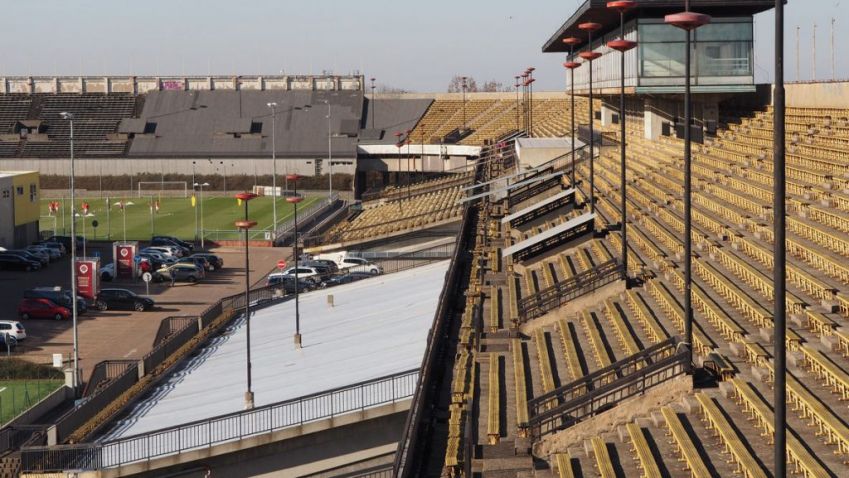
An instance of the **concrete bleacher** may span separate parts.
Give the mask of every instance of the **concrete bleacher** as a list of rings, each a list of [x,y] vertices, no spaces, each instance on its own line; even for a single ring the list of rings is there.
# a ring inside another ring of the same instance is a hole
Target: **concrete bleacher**
[[[683,334],[683,204],[682,141],[671,138],[645,140],[640,123],[632,120],[628,133],[629,274],[640,279],[630,290],[620,282],[596,292],[591,301],[566,301],[558,308],[528,321],[519,314],[519,301],[621,253],[620,222],[618,147],[602,147],[595,165],[597,203],[596,236],[580,246],[546,252],[525,265],[502,255],[512,235],[525,238],[523,231],[512,231],[503,217],[551,197],[559,188],[545,191],[510,207],[485,198],[480,210],[472,276],[484,279],[474,302],[482,307],[483,326],[477,358],[464,358],[480,369],[475,383],[466,375],[453,377],[467,386],[465,415],[478,432],[471,437],[456,429],[442,467],[449,475],[461,477],[469,459],[481,470],[500,470],[496,476],[771,476],[772,392],[772,301],[782,300],[791,319],[787,335],[790,368],[788,378],[788,468],[800,476],[841,476],[849,472],[846,423],[841,418],[844,400],[849,399],[849,293],[849,271],[843,263],[849,255],[849,213],[845,171],[849,158],[841,138],[848,137],[846,112],[789,109],[788,131],[800,136],[796,159],[788,159],[788,280],[786,297],[774,298],[771,277],[772,246],[771,113],[759,113],[694,150],[693,269],[694,344],[695,362],[715,372],[720,386],[691,392],[692,384],[664,398],[654,406],[626,405],[627,413],[605,412],[594,419],[599,426],[536,437],[529,428],[529,402],[671,337]],[[589,166],[581,163],[579,198],[587,196]],[[534,460],[543,460],[549,466],[534,466],[527,451],[532,445]],[[473,440],[472,456],[465,456],[464,440]],[[487,168],[491,175],[504,174],[496,167]],[[554,212],[547,218],[556,222],[560,213]]]

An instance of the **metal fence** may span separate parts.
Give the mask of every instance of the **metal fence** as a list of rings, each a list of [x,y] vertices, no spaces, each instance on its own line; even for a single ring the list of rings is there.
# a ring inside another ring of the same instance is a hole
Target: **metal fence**
[[[21,454],[23,472],[47,472],[71,469],[90,470],[113,467],[212,446],[336,416],[409,399],[414,393],[419,373],[418,368],[336,389],[243,411],[228,414],[102,443],[23,448]]]
[[[617,280],[622,277],[622,266],[618,260],[614,259],[582,272],[566,280],[557,283],[537,293],[523,298],[518,301],[519,318],[524,322],[543,315],[549,311],[558,308],[566,302],[588,293]]]

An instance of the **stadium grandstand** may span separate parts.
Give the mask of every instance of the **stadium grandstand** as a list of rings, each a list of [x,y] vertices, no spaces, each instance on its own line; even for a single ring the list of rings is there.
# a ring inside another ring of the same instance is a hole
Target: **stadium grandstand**
[[[321,175],[327,153],[354,179],[353,202],[322,218],[295,245],[316,256],[338,254],[398,264],[397,270],[356,282],[304,293],[294,303],[273,285],[223,299],[198,316],[174,324],[142,361],[123,361],[91,379],[80,402],[48,427],[0,432],[2,465],[25,476],[232,476],[530,478],[849,476],[849,266],[849,82],[757,85],[754,77],[753,16],[775,7],[773,0],[692,1],[701,15],[681,14],[676,1],[620,2],[585,0],[543,46],[544,52],[570,55],[564,65],[576,73],[565,92],[531,92],[532,68],[514,93],[368,96],[363,77],[288,77],[103,80],[103,91],[89,92],[86,79],[5,79],[0,96],[0,156],[28,167],[55,160],[69,133],[41,113],[67,97],[93,118],[80,139],[96,145],[81,160],[120,159],[151,169],[170,161],[176,174],[206,158],[269,159],[270,124],[277,124],[279,157],[300,174]],[[253,319],[256,403],[243,408],[244,350],[250,349],[245,317]],[[698,60],[691,70],[683,52],[691,40]],[[290,349],[291,334],[303,334],[303,349]],[[782,285],[773,279],[776,268],[787,275]],[[276,123],[265,105],[277,101]],[[676,26],[697,29],[689,40]],[[48,147],[31,148],[31,135]]]

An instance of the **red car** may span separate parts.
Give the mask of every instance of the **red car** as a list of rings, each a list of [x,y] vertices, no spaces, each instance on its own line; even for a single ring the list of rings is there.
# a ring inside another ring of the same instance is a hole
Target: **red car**
[[[71,318],[71,311],[67,308],[56,304],[48,299],[40,298],[34,298],[30,299],[23,299],[18,306],[18,315],[22,320],[26,320],[30,318],[45,318],[57,320],[67,319]]]

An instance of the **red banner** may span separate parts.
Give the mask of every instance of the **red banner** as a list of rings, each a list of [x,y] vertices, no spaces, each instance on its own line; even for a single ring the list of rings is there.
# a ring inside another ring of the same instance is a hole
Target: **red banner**
[[[137,248],[137,243],[119,243],[117,242],[113,244],[113,258],[115,266],[115,274],[117,279],[135,279],[135,262],[134,260]]]
[[[98,292],[98,278],[99,260],[84,258],[78,258],[75,265],[76,271],[77,293],[81,296],[94,300]]]

